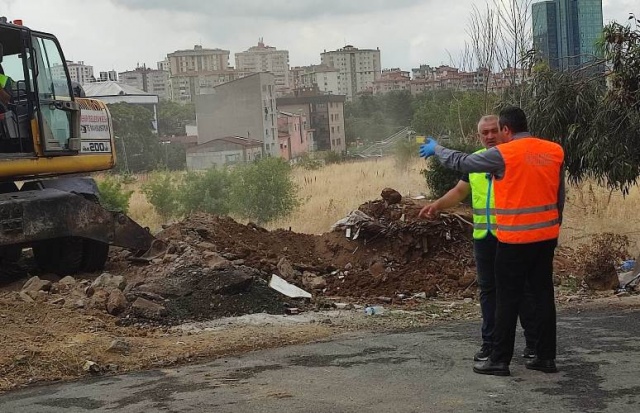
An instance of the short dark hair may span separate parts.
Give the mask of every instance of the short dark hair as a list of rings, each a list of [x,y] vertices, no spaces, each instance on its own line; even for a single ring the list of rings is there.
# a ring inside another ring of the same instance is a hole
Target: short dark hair
[[[507,126],[513,133],[528,132],[528,125],[526,116],[524,112],[521,108],[513,106],[504,108],[500,111],[499,116],[499,124],[500,128]]]

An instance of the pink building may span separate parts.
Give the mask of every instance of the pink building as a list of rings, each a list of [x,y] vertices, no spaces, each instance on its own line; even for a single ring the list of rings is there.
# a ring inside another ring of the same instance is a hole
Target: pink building
[[[280,147],[281,157],[287,160],[298,158],[309,151],[310,144],[312,140],[311,132],[308,128],[305,115],[291,113],[282,111],[278,111],[278,136]]]

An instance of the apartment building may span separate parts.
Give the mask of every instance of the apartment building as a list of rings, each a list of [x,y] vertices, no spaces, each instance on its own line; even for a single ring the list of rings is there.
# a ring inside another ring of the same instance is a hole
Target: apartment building
[[[398,68],[393,68],[391,69],[383,69],[380,79],[374,81],[374,95],[380,95],[395,91],[411,90],[411,79],[409,71],[403,71]]]
[[[248,50],[235,54],[236,70],[240,72],[244,75],[253,73],[268,72],[272,73],[275,77],[276,92],[280,95],[286,94],[290,91],[289,52],[286,50],[278,50],[274,47],[265,45],[262,38],[261,38],[256,46],[252,46]]]
[[[195,97],[198,134],[198,144],[202,145],[213,140],[231,136],[241,137],[262,142],[265,155],[279,157],[280,149],[278,138],[275,86],[275,76],[270,73],[258,73],[225,83],[213,88],[210,94],[202,94]]]
[[[293,96],[281,97],[277,99],[277,106],[280,111],[302,115],[309,120],[309,130],[313,131],[312,140],[309,144],[309,150],[318,151],[331,151],[343,153],[346,149],[344,118],[344,103],[347,98],[343,95],[320,94],[316,88],[296,90]]]
[[[338,70],[340,78],[339,93],[345,95],[347,100],[351,100],[360,93],[373,91],[375,81],[381,77],[381,70],[380,49],[359,49],[350,45],[348,45],[343,48],[333,51],[325,52],[321,54],[321,63]]]
[[[161,99],[169,99],[169,73],[161,70],[150,69],[145,66],[139,66],[136,69],[119,73],[120,83],[128,85],[152,94],[156,95]]]

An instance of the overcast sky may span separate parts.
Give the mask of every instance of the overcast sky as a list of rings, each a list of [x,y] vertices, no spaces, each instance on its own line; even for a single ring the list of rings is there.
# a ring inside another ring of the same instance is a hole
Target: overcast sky
[[[138,63],[153,67],[169,53],[181,49],[189,49],[198,43],[204,47],[231,50],[230,64],[235,65],[234,54],[257,44],[258,38],[263,37],[265,44],[289,51],[291,66],[319,64],[321,51],[337,49],[347,44],[360,48],[380,48],[383,68],[396,67],[408,70],[422,63],[434,65],[451,63],[449,52],[456,57],[467,39],[465,28],[473,5],[483,6],[484,0],[167,0],[0,0],[0,11],[11,20],[20,18],[31,28],[56,34],[61,43],[67,59],[93,65],[95,72],[114,69],[120,71],[134,69]],[[630,11],[640,15],[639,0],[603,0],[604,20],[626,21]]]

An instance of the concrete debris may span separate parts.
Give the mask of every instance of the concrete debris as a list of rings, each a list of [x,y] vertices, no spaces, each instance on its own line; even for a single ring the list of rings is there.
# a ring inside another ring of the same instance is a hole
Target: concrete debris
[[[269,286],[273,289],[288,297],[293,298],[310,298],[313,296],[311,294],[305,291],[294,285],[289,283],[277,275],[273,274],[269,283]]]
[[[98,277],[91,285],[94,289],[105,288],[113,288],[123,290],[126,286],[126,279],[122,276],[116,276],[109,273],[105,272]]]

